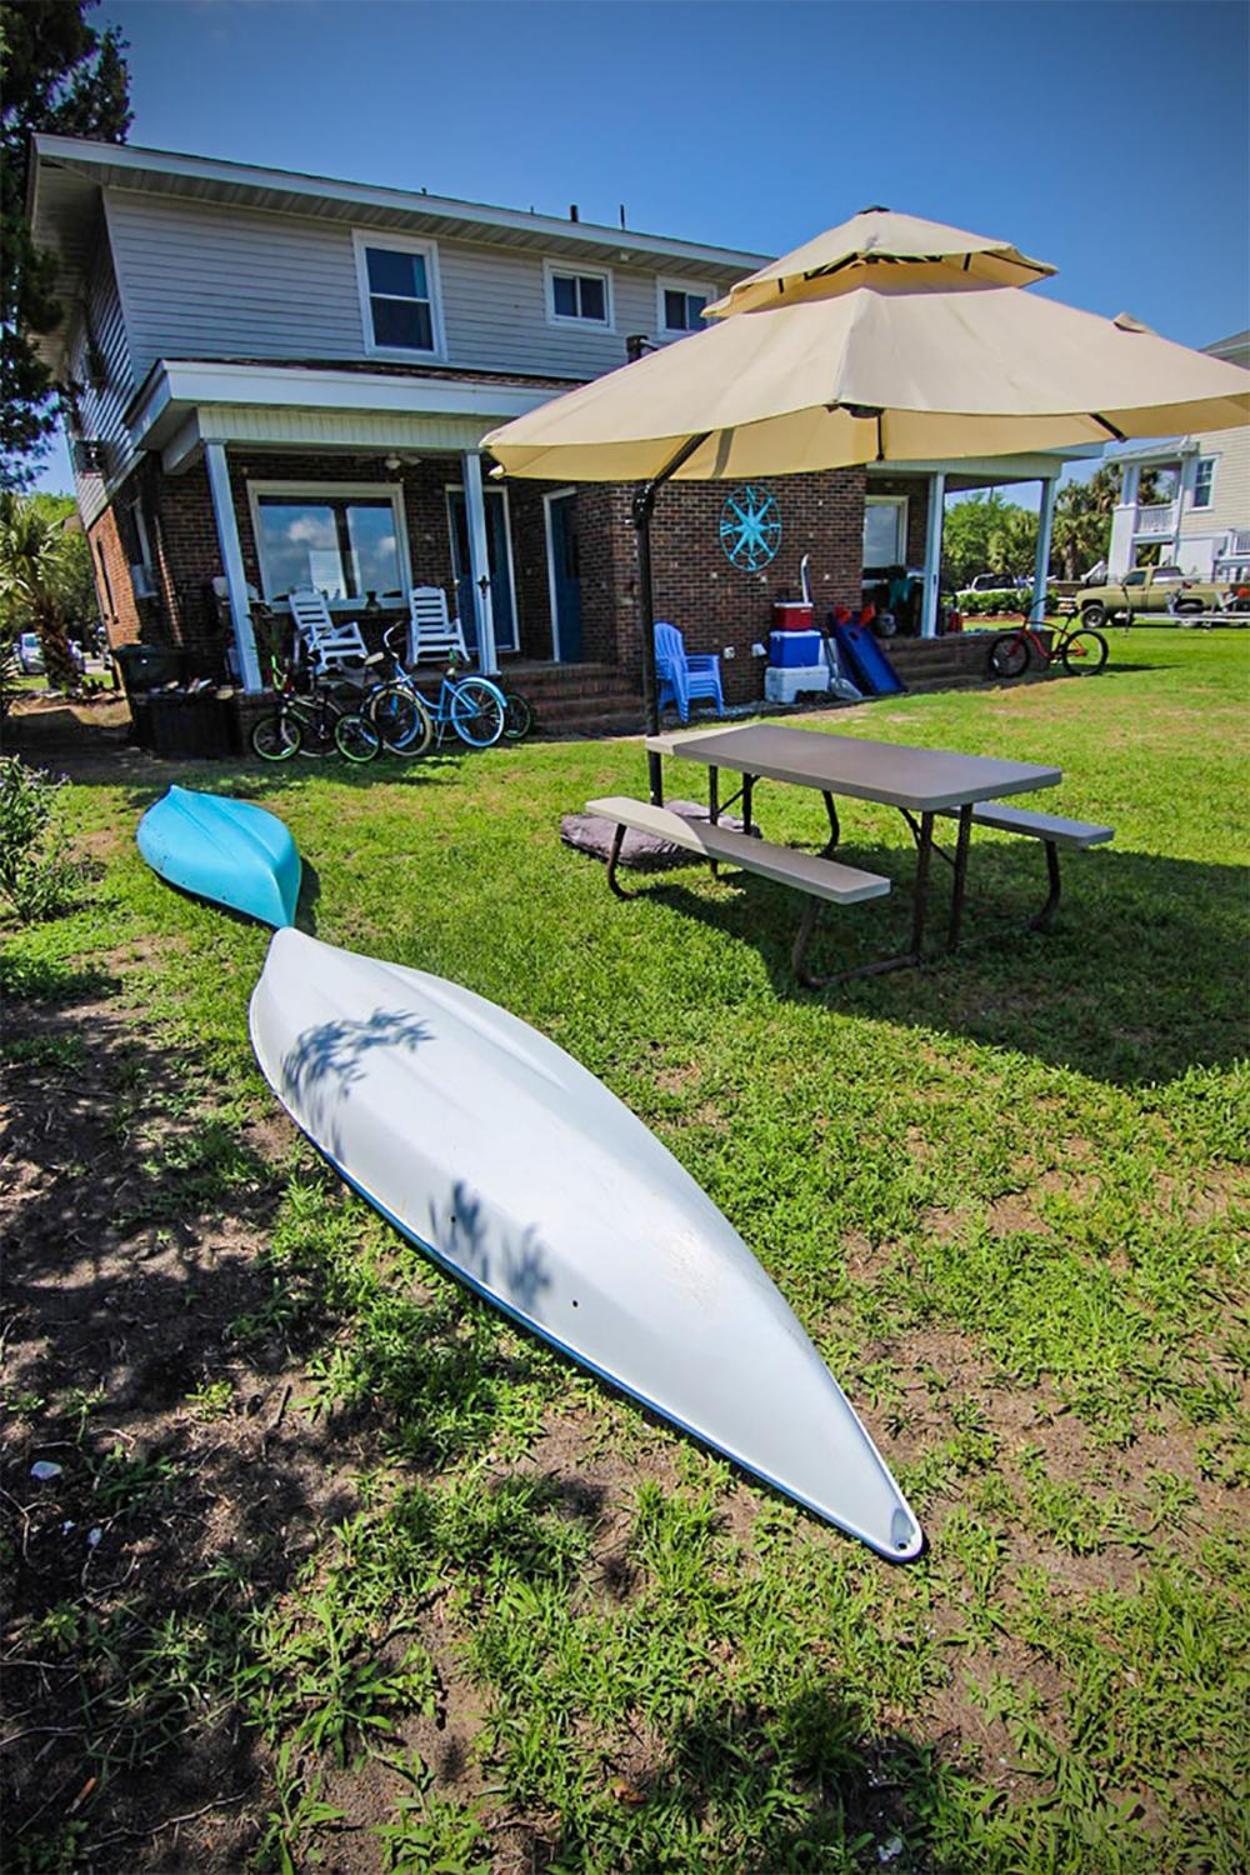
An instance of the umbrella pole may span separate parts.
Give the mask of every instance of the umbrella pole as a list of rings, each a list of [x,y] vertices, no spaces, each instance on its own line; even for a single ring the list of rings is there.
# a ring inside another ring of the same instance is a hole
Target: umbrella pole
[[[632,512],[637,535],[644,719],[646,735],[651,739],[659,734],[658,686],[654,647],[654,601],[650,525],[658,490],[707,439],[705,433],[690,437],[656,476],[638,489],[634,497]],[[663,806],[663,780],[662,759],[657,751],[648,750],[649,794],[652,805]]]

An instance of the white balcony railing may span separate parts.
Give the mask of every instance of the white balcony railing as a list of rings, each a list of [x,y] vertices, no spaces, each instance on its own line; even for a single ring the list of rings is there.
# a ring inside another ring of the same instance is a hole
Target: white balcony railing
[[[1229,534],[1225,557],[1232,559],[1241,559],[1250,558],[1250,529],[1234,529]]]
[[[1177,511],[1175,503],[1149,505],[1138,509],[1135,520],[1134,532],[1138,537],[1155,538],[1170,536],[1176,531]]]

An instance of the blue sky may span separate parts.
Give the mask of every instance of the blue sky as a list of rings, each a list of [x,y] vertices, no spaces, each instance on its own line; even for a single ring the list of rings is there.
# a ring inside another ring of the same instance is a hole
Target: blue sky
[[[1013,0],[785,4],[783,0],[652,5],[649,0],[510,0],[105,0],[96,18],[117,23],[130,41],[134,142],[565,215],[575,201],[584,219],[614,223],[624,202],[630,227],[776,254],[874,202],[1008,238],[1060,268],[1057,280],[1039,290],[1108,316],[1126,308],[1166,335],[1198,346],[1250,324],[1250,10],[1241,1]],[[68,468],[59,449],[43,483],[68,488]]]

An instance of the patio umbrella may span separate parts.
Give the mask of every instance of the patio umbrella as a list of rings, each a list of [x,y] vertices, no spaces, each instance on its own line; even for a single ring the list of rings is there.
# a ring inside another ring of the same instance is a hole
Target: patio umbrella
[[[550,402],[489,434],[483,442],[507,475],[570,482],[638,482],[633,514],[638,529],[644,689],[648,732],[657,728],[649,525],[657,489],[667,480],[729,481],[887,461],[947,460],[1237,426],[1250,422],[1250,379],[1242,369],[1158,337],[1126,314],[1110,321],[1020,289],[1054,271],[1002,241],[873,208],[747,278],[708,311],[715,321],[702,331]],[[659,799],[660,767],[652,758],[652,794]]]

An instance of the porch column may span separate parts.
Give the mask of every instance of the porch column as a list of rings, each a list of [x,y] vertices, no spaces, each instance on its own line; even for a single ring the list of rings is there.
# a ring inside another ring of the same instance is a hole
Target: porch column
[[[1031,612],[1031,623],[1038,627],[1044,622],[1046,593],[1048,588],[1049,566],[1058,480],[1057,476],[1044,478],[1041,483],[1041,501],[1039,509],[1037,545]]]
[[[488,676],[498,669],[494,629],[487,528],[480,452],[464,451],[461,458],[465,497],[471,583],[475,608],[479,669]]]
[[[946,475],[944,471],[936,471],[929,476],[929,503],[927,519],[924,574],[922,590],[921,637],[934,638],[937,634]]]
[[[217,533],[222,559],[240,674],[244,690],[253,693],[263,689],[251,618],[246,577],[234,510],[225,445],[219,441],[205,444],[205,457]]]

